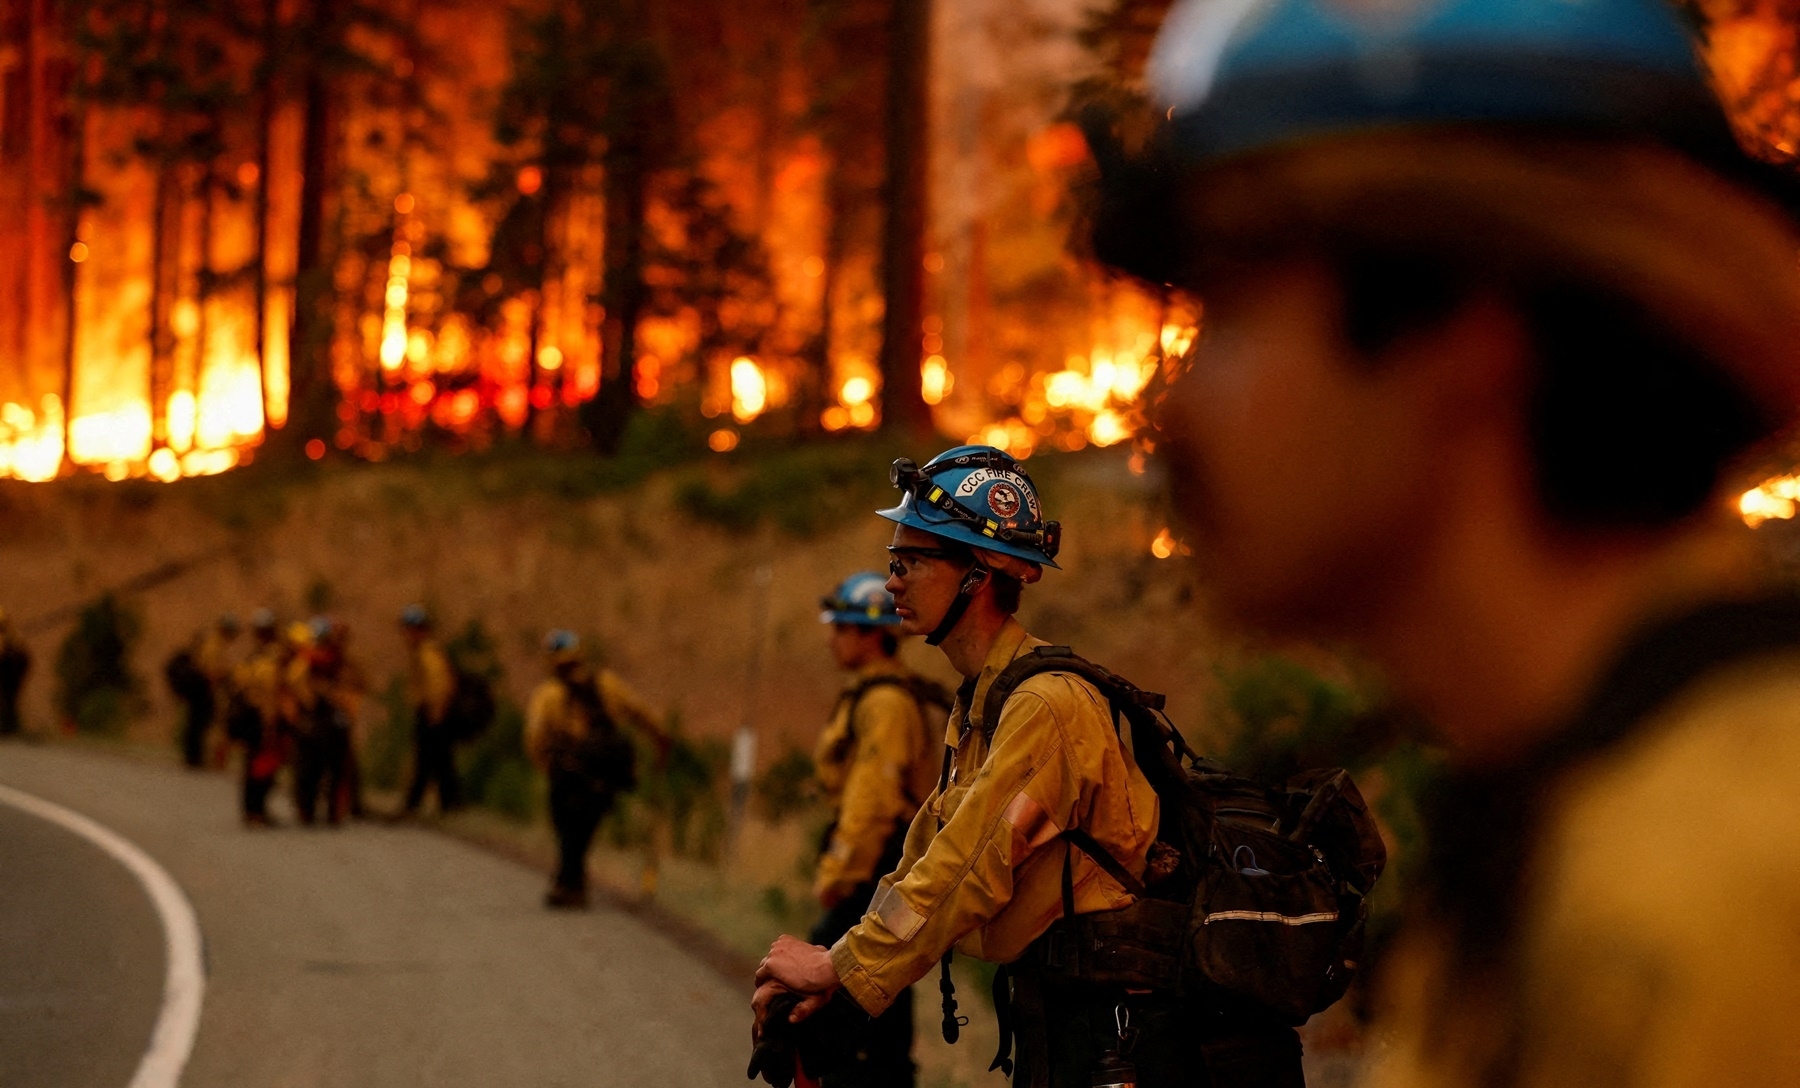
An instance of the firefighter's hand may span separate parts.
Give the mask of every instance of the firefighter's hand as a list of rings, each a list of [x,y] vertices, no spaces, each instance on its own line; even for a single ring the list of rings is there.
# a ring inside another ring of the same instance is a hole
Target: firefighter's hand
[[[769,953],[758,966],[755,977],[757,988],[752,1005],[759,1026],[766,1015],[769,1001],[782,991],[798,994],[802,999],[790,1018],[793,1023],[804,1020],[826,1004],[841,984],[826,948],[783,935],[774,942]]]

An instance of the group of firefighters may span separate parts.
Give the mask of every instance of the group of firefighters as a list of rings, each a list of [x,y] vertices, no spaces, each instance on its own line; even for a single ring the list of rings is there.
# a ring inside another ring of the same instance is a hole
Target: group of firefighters
[[[1096,163],[1094,253],[1117,269],[1206,299],[1205,334],[1155,406],[1155,451],[1221,614],[1256,631],[1357,647],[1448,754],[1448,777],[1427,807],[1430,852],[1369,996],[1375,1038],[1365,1082],[1382,1087],[1800,1084],[1793,1018],[1800,999],[1800,603],[1761,572],[1730,497],[1759,454],[1800,419],[1800,184],[1744,153],[1699,63],[1683,16],[1658,0],[1402,0],[1396,3],[1182,0],[1171,7],[1150,57],[1153,118],[1083,117]],[[1060,536],[1025,469],[999,449],[963,445],[923,465],[895,462],[889,575],[852,578],[826,604],[837,661],[856,676],[819,744],[820,778],[838,799],[838,819],[818,866],[819,929],[777,939],[755,973],[752,1075],[838,1087],[911,1084],[909,990],[954,950],[1004,966],[993,994],[1005,1041],[994,1066],[1029,1088],[1301,1088],[1300,1013],[1279,1006],[1309,934],[1331,941],[1354,917],[1281,908],[1309,860],[1226,849],[1243,820],[1206,792],[1230,776],[1142,747],[1145,704],[1015,621],[1022,590],[1056,567]],[[898,666],[895,638],[922,634],[963,680],[945,716]],[[1169,852],[1206,875],[1179,903],[1154,903]],[[1169,834],[1197,822],[1216,832],[1207,854]],[[943,973],[945,1039],[961,1024]],[[1170,932],[1147,923],[1171,906],[1187,920]],[[1306,847],[1305,812],[1284,841]]]
[[[364,815],[357,731],[368,689],[364,675],[350,655],[351,630],[344,622],[325,616],[282,624],[271,609],[259,608],[249,617],[247,650],[234,660],[233,651],[245,625],[230,612],[202,630],[169,660],[164,675],[184,710],[180,746],[185,763],[194,769],[225,764],[228,745],[242,746],[240,812],[247,827],[272,826],[267,802],[283,768],[290,768],[295,813],[302,824],[339,824],[344,818]],[[441,724],[448,706],[452,674],[442,649],[430,636],[430,624],[422,609],[410,605],[401,618],[409,643],[412,706],[418,723]],[[408,794],[407,811],[416,810],[428,785],[437,783],[441,806],[454,809],[458,801],[453,767],[447,777],[426,729],[420,728],[414,782]]]
[[[242,817],[247,826],[271,826],[267,800],[283,768],[290,768],[295,812],[303,825],[364,816],[359,757],[359,725],[369,685],[349,652],[350,628],[340,620],[323,616],[283,626],[266,607],[251,615],[248,650],[234,662],[231,653],[244,625],[229,612],[201,631],[172,657],[165,671],[171,688],[185,708],[180,745],[188,766],[224,765],[228,743],[242,746]],[[577,634],[556,629],[543,642],[547,677],[533,693],[526,710],[524,751],[548,778],[550,815],[559,840],[559,861],[546,904],[555,908],[587,905],[586,857],[598,825],[619,795],[636,786],[640,749],[664,759],[671,744],[658,715],[616,673],[591,667]],[[413,733],[411,778],[396,818],[414,817],[435,788],[439,812],[452,812],[464,803],[455,760],[456,745],[484,728],[494,709],[485,679],[458,667],[436,634],[433,619],[423,605],[402,608],[398,624],[407,649],[407,695]]]

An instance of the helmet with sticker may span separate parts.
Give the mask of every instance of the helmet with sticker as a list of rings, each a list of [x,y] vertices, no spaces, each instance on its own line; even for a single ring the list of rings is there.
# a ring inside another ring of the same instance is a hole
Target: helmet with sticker
[[[881,517],[956,542],[1036,564],[1060,569],[1054,560],[1060,546],[1061,528],[1059,522],[1044,520],[1039,492],[1029,475],[1015,458],[991,446],[965,445],[941,453],[921,468],[905,457],[893,462],[889,481],[904,493],[899,506],[877,512]]]

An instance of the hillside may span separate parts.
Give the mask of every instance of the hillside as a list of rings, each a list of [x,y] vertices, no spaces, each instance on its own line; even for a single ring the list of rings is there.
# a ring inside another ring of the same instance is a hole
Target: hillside
[[[160,680],[160,664],[190,633],[222,612],[271,607],[288,620],[327,610],[354,629],[353,649],[377,690],[404,668],[394,617],[408,601],[426,601],[449,633],[478,620],[495,641],[507,696],[521,701],[541,674],[536,648],[546,629],[576,628],[654,702],[677,712],[690,736],[725,737],[748,715],[761,734],[764,764],[790,745],[807,745],[838,686],[817,622],[818,600],[844,573],[883,566],[887,525],[869,512],[892,501],[884,465],[894,452],[868,442],[757,453],[649,472],[634,480],[587,459],[524,453],[329,466],[282,472],[260,465],[223,477],[160,484],[79,479],[48,485],[0,484],[0,605],[25,629],[37,661],[24,709],[30,728],[52,727],[53,661],[77,605],[146,575],[158,583],[126,597],[143,622],[135,660],[149,704],[131,731],[141,741],[168,735],[174,715]],[[1195,610],[1185,563],[1154,559],[1148,545],[1162,524],[1153,485],[1129,471],[1125,454],[1099,451],[1033,461],[1051,511],[1067,526],[1063,568],[1028,593],[1021,619],[1042,638],[1070,643],[1170,696],[1171,711],[1191,730],[1200,725],[1218,643]],[[761,567],[769,571],[758,676],[753,677]],[[916,644],[905,652],[917,666],[947,679],[941,658]]]

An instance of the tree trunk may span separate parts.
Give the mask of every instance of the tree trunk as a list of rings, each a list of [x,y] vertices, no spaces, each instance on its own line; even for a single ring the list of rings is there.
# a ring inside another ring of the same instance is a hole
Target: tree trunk
[[[63,472],[73,471],[72,431],[75,418],[74,403],[78,324],[77,292],[79,264],[72,259],[73,250],[79,239],[85,190],[86,136],[87,111],[84,96],[78,91],[73,97],[70,120],[69,182],[66,192],[66,235],[63,240],[62,259],[62,282],[65,308],[65,325],[63,341],[62,395],[63,411]]]
[[[312,13],[304,88],[301,206],[296,255],[295,309],[290,341],[290,385],[288,422],[272,448],[287,456],[302,452],[308,440],[328,438],[334,415],[334,392],[329,350],[332,330],[329,308],[332,278],[324,243],[333,126],[331,89],[324,59],[340,32],[338,14],[339,0],[316,0]]]
[[[827,218],[820,281],[820,305],[819,328],[809,354],[812,372],[806,389],[800,424],[802,431],[817,431],[821,425],[821,413],[834,402],[832,383],[832,350],[835,336],[836,298],[840,273],[848,243],[851,208],[850,186],[845,176],[846,168],[841,157],[834,157],[828,182],[825,211]]]
[[[600,453],[610,455],[618,452],[631,416],[640,405],[635,377],[635,334],[646,299],[644,241],[649,179],[645,149],[628,140],[619,140],[605,157],[603,187],[606,221],[603,249],[603,304],[605,312],[602,329],[603,377],[597,396],[585,406],[584,421]]]
[[[170,218],[178,217],[179,201],[171,201],[173,167],[167,160],[167,141],[160,141],[152,212],[151,293],[149,312],[149,343],[150,349],[149,394],[152,417],[153,446],[168,443],[167,402],[173,386],[173,362],[170,332],[171,308],[176,293],[171,282],[178,263],[170,253],[170,237],[179,237],[179,231],[170,232]]]
[[[276,97],[276,55],[278,47],[278,0],[264,0],[262,49],[257,121],[256,165],[258,169],[254,199],[255,230],[253,264],[255,350],[259,373],[265,428],[270,417],[270,389],[267,352],[268,265],[267,258],[271,146]]]
[[[933,427],[930,412],[922,397],[920,368],[924,313],[924,245],[927,222],[930,0],[892,0],[886,124],[886,177],[884,202],[887,212],[883,243],[884,312],[881,357],[883,427],[909,433],[926,435]]]

